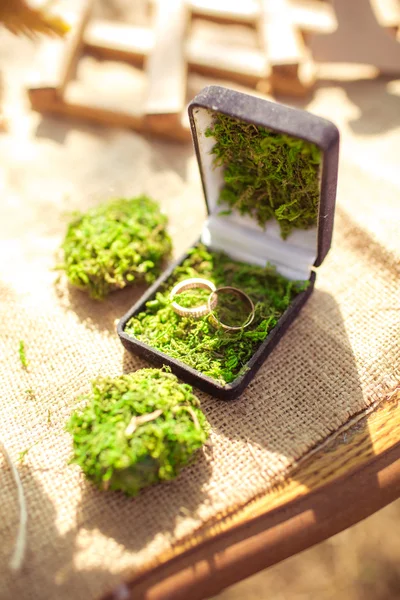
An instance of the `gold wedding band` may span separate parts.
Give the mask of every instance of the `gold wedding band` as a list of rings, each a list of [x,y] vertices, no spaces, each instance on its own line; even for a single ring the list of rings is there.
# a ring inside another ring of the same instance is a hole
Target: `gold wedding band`
[[[217,290],[214,284],[206,279],[198,278],[190,278],[180,282],[174,286],[170,293],[170,300],[172,300],[171,306],[176,313],[181,316],[198,318],[206,315],[210,313],[209,302],[206,303],[197,307],[187,308],[182,306],[173,300],[175,296],[189,289],[197,288],[209,290],[211,294]]]
[[[210,319],[214,326],[219,327],[227,331],[238,331],[250,325],[253,321],[255,314],[255,309],[254,304],[250,297],[246,293],[239,289],[231,286],[224,286],[213,291],[208,298],[208,304]],[[246,321],[241,326],[231,326],[224,323],[219,319],[217,317],[214,310],[218,303],[218,293],[227,291],[232,293],[240,298],[245,300],[249,306],[249,315]]]
[[[253,321],[255,313],[255,308],[251,299],[246,293],[239,289],[231,286],[225,286],[217,289],[215,285],[209,280],[201,278],[190,278],[177,283],[173,288],[170,293],[171,306],[178,315],[186,317],[199,318],[210,314],[210,319],[213,325],[228,331],[238,331],[250,325]],[[227,291],[234,294],[246,302],[249,307],[249,315],[246,321],[242,325],[236,326],[230,326],[220,320],[215,313],[214,310],[218,304],[218,294]],[[206,303],[197,307],[189,308],[184,307],[174,300],[175,296],[189,289],[195,288],[205,289],[211,291]]]

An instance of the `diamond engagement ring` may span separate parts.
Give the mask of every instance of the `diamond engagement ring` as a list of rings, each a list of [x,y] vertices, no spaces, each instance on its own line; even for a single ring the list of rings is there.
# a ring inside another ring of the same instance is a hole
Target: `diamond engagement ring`
[[[211,294],[217,290],[214,284],[206,279],[198,278],[190,278],[180,282],[174,286],[170,293],[170,300],[172,300],[172,308],[177,314],[181,316],[198,318],[206,315],[210,313],[210,307],[208,302],[196,307],[188,308],[182,306],[174,300],[175,296],[189,289],[197,288],[209,290],[210,294]],[[213,308],[218,300],[217,297],[212,305]]]

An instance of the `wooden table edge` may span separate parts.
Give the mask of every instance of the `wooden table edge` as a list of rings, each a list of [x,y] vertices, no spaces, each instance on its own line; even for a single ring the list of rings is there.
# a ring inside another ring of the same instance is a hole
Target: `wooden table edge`
[[[400,497],[400,435],[394,443],[392,435],[390,448],[378,447],[377,453],[337,477],[333,477],[324,484],[259,514],[253,511],[253,516],[234,522],[227,528],[197,541],[192,547],[178,547],[178,554],[161,557],[159,563],[147,566],[146,570],[104,596],[103,600],[131,599],[140,600],[201,600],[215,595],[225,588],[265,568],[277,563],[322,541],[360,521]],[[387,420],[389,414],[393,423],[400,414],[400,405],[397,399],[371,414],[379,424],[371,428],[371,437],[393,430]],[[324,448],[320,455],[334,459],[335,449],[329,455]],[[366,436],[359,424],[354,436]],[[314,465],[319,459],[318,453],[311,459]],[[368,426],[368,417],[363,420]]]

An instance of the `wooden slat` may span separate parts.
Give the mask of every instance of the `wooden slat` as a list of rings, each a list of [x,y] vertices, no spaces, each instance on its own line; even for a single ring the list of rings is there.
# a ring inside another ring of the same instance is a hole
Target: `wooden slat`
[[[31,90],[31,102],[33,108],[42,112],[78,118],[111,126],[117,126],[131,128],[144,133],[152,133],[179,141],[190,141],[189,127],[179,118],[174,128],[168,131],[157,123],[148,123],[145,118],[144,110],[147,88],[146,75],[144,71],[122,62],[108,61],[98,61],[90,56],[85,56],[79,61],[76,77],[69,83],[62,97],[58,96],[53,89]]]
[[[307,93],[314,82],[315,72],[311,58],[300,32],[292,20],[292,12],[288,0],[262,0],[262,15],[259,25],[263,50],[271,66],[270,82],[273,90],[279,93],[302,96]]]
[[[188,4],[194,16],[205,18],[221,23],[228,24],[236,23],[249,24],[255,24],[260,16],[260,5],[258,0],[246,0],[246,3],[241,0],[188,0]]]
[[[98,60],[90,56],[84,56],[79,62],[75,79],[68,85],[64,94],[64,101],[68,104],[92,106],[97,109],[103,109],[123,113],[130,116],[140,118],[144,117],[144,111],[147,83],[145,74],[143,70],[122,62]]]
[[[382,27],[389,28],[396,28],[400,27],[400,4],[399,0],[370,0],[375,13],[378,22]]]
[[[263,47],[266,54],[271,65],[297,65],[301,63],[304,58],[305,48],[300,34],[297,30],[292,19],[290,6],[287,0],[261,0],[262,12],[260,27]]]
[[[28,87],[32,90],[38,91],[35,98],[41,98],[41,90],[54,89],[60,97],[73,73],[78,55],[81,47],[82,34],[90,15],[94,0],[71,0],[66,6],[62,4],[62,17],[72,26],[70,31],[63,39],[46,39],[42,41],[34,60],[34,64],[28,82]]]
[[[150,115],[180,115],[185,106],[186,78],[187,71],[183,48],[187,22],[187,8],[184,0],[159,0],[157,3],[154,27],[155,35],[154,44],[147,61],[146,69],[148,77],[148,86],[147,99],[145,105],[145,114]]]
[[[256,32],[248,27],[236,25],[227,26],[196,19],[192,25],[186,45],[186,57],[191,69],[201,74],[228,78],[248,86],[255,86],[260,79],[268,77],[269,73],[268,61],[264,53],[258,48]]]
[[[327,34],[332,32],[337,28],[337,23],[334,11],[332,6],[328,1],[314,0],[289,0],[288,5],[290,9],[290,17],[293,23],[302,31],[306,33],[311,32],[317,32],[321,34]]]
[[[125,60],[143,67],[145,57],[153,50],[155,33],[149,28],[141,27],[123,23],[104,20],[93,20],[88,23],[83,38],[85,48],[99,56],[110,59],[119,60]]]
[[[226,24],[232,24],[237,23],[255,25],[261,17],[262,13],[261,5],[259,0],[248,0],[244,3],[243,0],[188,0],[188,4],[194,16]],[[291,18],[294,24],[298,26],[302,31],[306,32],[331,33],[336,28],[336,21],[334,12],[332,6],[326,1],[322,2],[319,0],[289,0],[289,6],[291,9]],[[398,0],[387,0],[391,2]]]
[[[192,71],[206,75],[234,80],[244,85],[254,86],[260,79],[268,77],[269,71],[268,62],[263,52],[256,47],[256,43],[252,46],[229,45],[227,33],[234,36],[236,29],[240,34],[244,28],[239,26],[226,31],[226,27],[211,23],[206,23],[207,33],[204,33],[204,22],[201,28],[199,21],[195,21],[188,36],[185,47],[185,53],[187,64]],[[84,39],[87,50],[108,59],[121,59],[136,64],[142,64],[144,60],[148,49],[152,47],[154,42],[154,33],[149,29],[138,28],[131,25],[102,21],[93,20],[87,27]]]
[[[103,106],[85,103],[83,98],[74,100],[69,98],[67,102],[61,98],[47,94],[43,94],[40,99],[40,106],[34,108],[45,114],[52,114],[82,119],[107,126],[115,126],[119,127],[130,128],[143,133],[155,134],[173,141],[185,142],[189,142],[191,139],[190,131],[183,119],[179,119],[178,124],[173,130],[166,129],[146,122],[144,118],[133,113],[128,113]]]

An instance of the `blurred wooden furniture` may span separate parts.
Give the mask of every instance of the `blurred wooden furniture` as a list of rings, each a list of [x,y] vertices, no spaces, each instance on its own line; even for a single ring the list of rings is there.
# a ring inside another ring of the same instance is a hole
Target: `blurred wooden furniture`
[[[38,111],[75,116],[111,125],[120,125],[182,141],[191,139],[185,109],[188,93],[188,72],[238,83],[264,94],[273,93],[298,96],[308,93],[315,81],[316,69],[315,60],[353,62],[362,62],[375,65],[383,72],[396,73],[400,71],[400,46],[396,40],[400,31],[400,10],[395,0],[374,0],[375,14],[368,0],[359,0],[350,3],[345,0],[335,0],[334,9],[328,0],[250,0],[244,3],[239,0],[147,0],[153,27],[141,27],[122,22],[90,19],[94,0],[73,0],[61,7],[63,16],[73,25],[66,40],[46,40],[41,46],[34,68],[34,78],[27,86],[32,108]],[[73,81],[79,57],[84,54],[107,60],[124,62],[137,69],[136,80],[124,90],[127,74],[123,71],[115,74],[112,85],[96,86],[87,92]]]
[[[216,523],[205,525],[192,537],[160,558],[143,572],[102,600],[115,600],[122,597],[127,600],[202,600],[215,595],[225,588],[257,572],[305,549],[339,532],[365,518],[400,496],[400,386],[377,409],[361,419],[312,455],[294,470],[290,478],[264,495],[229,515],[222,515]]]
[[[327,34],[335,29],[334,14],[328,2],[315,0],[254,0],[244,3],[237,0],[172,0],[167,3],[160,0],[153,0],[148,4],[152,11],[153,28],[139,27],[125,23],[90,19],[93,0],[72,0],[62,14],[72,24],[71,33],[65,40],[47,41],[41,46],[34,68],[34,76],[27,88],[32,107],[37,111],[76,116],[112,125],[121,125],[179,140],[190,140],[189,128],[185,112],[187,89],[187,72],[234,81],[263,93],[278,92],[294,95],[306,94],[314,82],[314,65],[305,41],[309,33]],[[115,85],[113,103],[106,99],[106,89],[96,89],[87,97],[72,82],[79,57],[83,54],[90,54],[105,60],[123,61],[145,71],[145,81],[137,84],[143,88],[138,101],[120,102],[120,89]]]
[[[32,107],[38,111],[75,116],[111,125],[120,125],[182,141],[190,140],[189,126],[185,111],[188,92],[187,72],[238,83],[264,94],[273,93],[301,96],[309,92],[315,80],[316,72],[315,60],[353,62],[362,62],[375,65],[383,72],[396,73],[400,71],[400,47],[396,39],[400,30],[400,10],[394,0],[374,1],[376,5],[374,14],[369,0],[360,0],[350,3],[345,0],[335,0],[334,9],[328,0],[251,0],[245,3],[238,0],[146,0],[152,12],[152,27],[141,27],[121,22],[93,19],[89,18],[95,0],[71,0],[67,7],[61,6],[62,13],[72,26],[70,35],[64,40],[45,41],[40,49],[28,91]],[[129,86],[124,93],[125,72],[117,73],[111,91],[108,84],[98,86],[88,92],[72,82],[79,57],[88,54],[104,60],[122,61],[138,69],[139,73],[134,85],[140,91],[129,100]]]

